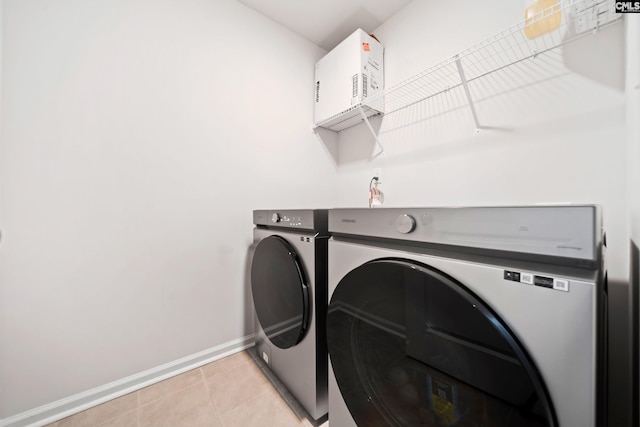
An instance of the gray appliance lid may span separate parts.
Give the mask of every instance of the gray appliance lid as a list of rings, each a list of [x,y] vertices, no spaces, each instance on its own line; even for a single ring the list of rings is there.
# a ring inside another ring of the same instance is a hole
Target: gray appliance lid
[[[602,224],[600,207],[595,205],[454,207],[418,208],[357,208],[333,209],[329,211],[329,231],[333,234],[366,238],[394,239],[406,242],[452,246],[480,250],[491,250],[524,255],[563,258],[577,261],[570,263],[588,267],[596,267],[601,260]]]

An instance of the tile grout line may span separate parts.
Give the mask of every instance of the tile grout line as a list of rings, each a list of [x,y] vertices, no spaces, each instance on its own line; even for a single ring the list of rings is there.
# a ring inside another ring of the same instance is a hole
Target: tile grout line
[[[250,357],[251,361],[256,365],[275,390],[282,401],[295,416],[306,424],[311,427],[317,426],[322,427],[328,427],[328,420],[323,422],[323,424],[319,424],[319,420],[314,420],[293,394],[288,389],[286,386],[261,358],[257,354],[253,354],[250,349],[246,350],[246,351]]]
[[[154,387],[164,382],[179,378],[197,369],[200,370],[200,368],[195,368],[171,377],[159,382],[146,387],[137,391],[136,390],[137,408],[136,426],[141,427],[142,423],[141,417],[143,409],[148,407],[170,397],[172,397],[189,388],[196,386],[199,382],[185,386],[177,387],[174,385],[161,394],[157,397],[143,404],[141,401],[142,397],[142,391],[146,389]]]
[[[140,427],[140,412],[141,414],[140,407],[140,390],[136,390],[136,427]]]
[[[286,387],[257,354],[253,354],[247,351],[253,364],[259,368],[262,374],[270,384],[276,392],[278,397],[287,408],[290,411],[300,420],[304,420],[303,422],[312,426],[313,424],[308,420],[310,419],[306,411]]]
[[[208,399],[211,405],[213,406],[215,414],[218,420],[220,425],[224,427],[224,423],[220,415],[217,407],[211,396],[211,392],[207,379],[204,374],[204,373],[201,366],[199,369],[201,377],[204,382],[205,387],[207,394]]]
[[[284,398],[270,378],[268,374],[256,361],[249,352],[246,352],[247,360],[236,365],[228,367],[219,373],[210,377],[206,377],[203,367],[198,367],[198,375],[200,379],[193,384],[181,387],[173,388],[173,387],[164,394],[146,403],[142,404],[142,389],[134,391],[135,395],[133,398],[135,402],[134,408],[123,412],[119,412],[115,415],[101,421],[96,427],[106,424],[115,419],[131,412],[135,411],[135,426],[142,427],[142,422],[141,417],[142,413],[142,409],[187,389],[195,386],[204,381],[204,390],[206,391],[209,404],[213,407],[218,424],[223,427],[225,426],[221,413],[214,401],[212,395],[209,380],[217,375],[223,374],[241,366],[247,362],[257,367],[261,374],[270,384],[276,391],[280,398]],[[177,378],[186,374],[191,371],[188,371],[171,378]],[[58,419],[51,427],[57,427],[60,421]],[[91,408],[83,412],[89,412],[95,408]],[[114,401],[112,400],[101,405]],[[73,416],[80,414],[80,413],[72,415]],[[152,387],[156,384],[149,386]],[[210,363],[216,363],[215,361]],[[170,378],[164,381],[172,379]]]
[[[140,390],[136,390],[136,427],[140,427]]]

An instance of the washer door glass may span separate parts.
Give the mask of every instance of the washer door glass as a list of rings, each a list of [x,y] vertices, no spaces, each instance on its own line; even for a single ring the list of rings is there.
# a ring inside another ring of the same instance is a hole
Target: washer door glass
[[[296,345],[303,337],[309,323],[309,300],[308,289],[298,257],[292,246],[284,239],[278,236],[270,236],[260,241],[255,249],[251,269],[251,282],[253,299],[259,323],[270,341],[279,348],[285,349]]]
[[[404,260],[382,259],[367,263],[353,270],[340,281],[331,298],[327,320],[327,338],[331,364],[341,395],[358,426],[476,426],[523,427],[558,426],[552,406],[538,371],[516,338],[498,316],[474,294],[454,279],[428,266]]]

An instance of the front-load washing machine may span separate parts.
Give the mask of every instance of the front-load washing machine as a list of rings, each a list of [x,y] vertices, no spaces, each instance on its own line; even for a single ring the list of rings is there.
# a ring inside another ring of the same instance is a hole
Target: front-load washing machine
[[[522,207],[337,209],[329,211],[329,304],[327,318],[327,337],[329,356],[329,422],[332,427],[364,426],[551,427],[600,427],[605,425],[605,359],[606,279],[603,266],[603,235],[599,207],[569,205]]]
[[[327,412],[327,357],[325,328],[327,296],[327,248],[328,242],[326,210],[257,210],[253,212],[254,225],[254,241],[251,265],[251,287],[257,320],[256,351],[278,378],[314,419],[321,419]]]

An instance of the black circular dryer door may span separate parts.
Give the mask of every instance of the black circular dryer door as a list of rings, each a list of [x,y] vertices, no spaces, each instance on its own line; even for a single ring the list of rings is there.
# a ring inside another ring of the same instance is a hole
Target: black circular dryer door
[[[300,261],[292,246],[284,239],[278,236],[270,236],[260,241],[255,249],[251,269],[251,279],[252,293],[257,316],[260,324],[269,340],[278,347],[284,349],[294,346],[303,338],[309,322],[309,300],[308,289]]]
[[[528,427],[557,426],[556,417],[539,373],[518,341],[499,317],[471,291],[445,274],[428,266],[404,260],[382,259],[367,263],[353,270],[340,281],[331,298],[327,320],[327,339],[332,368],[343,399],[358,426],[393,426]]]

